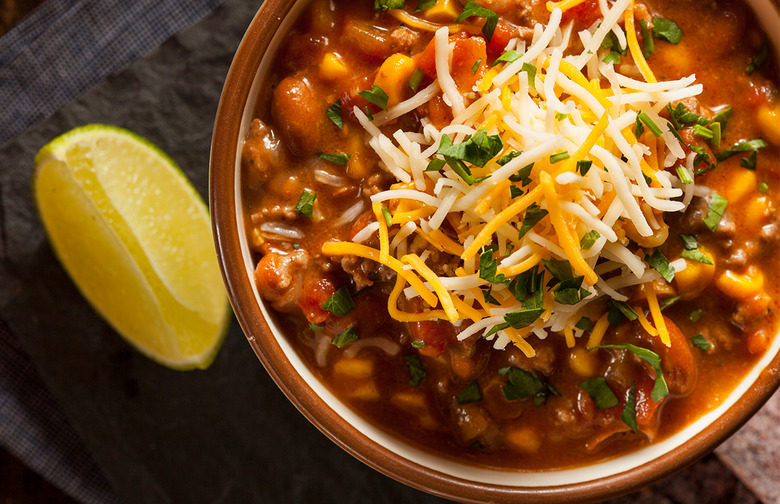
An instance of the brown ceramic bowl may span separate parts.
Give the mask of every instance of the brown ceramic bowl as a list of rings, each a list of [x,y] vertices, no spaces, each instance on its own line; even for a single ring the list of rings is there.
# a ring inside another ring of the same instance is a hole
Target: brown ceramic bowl
[[[210,203],[214,234],[223,275],[234,310],[251,346],[270,375],[295,406],[320,430],[353,456],[386,475],[411,486],[437,495],[467,502],[482,503],[595,501],[631,491],[670,474],[695,461],[716,447],[752,416],[780,385],[780,337],[776,337],[770,349],[722,404],[670,438],[629,454],[589,466],[557,471],[519,472],[483,469],[456,462],[424,452],[382,431],[356,415],[318,381],[276,326],[258,293],[253,280],[254,265],[244,232],[240,182],[240,155],[242,140],[253,113],[258,92],[281,39],[306,1],[266,0],[252,22],[238,50],[226,80],[217,115],[211,152]],[[777,48],[780,35],[780,17],[771,0],[752,0],[751,4]]]

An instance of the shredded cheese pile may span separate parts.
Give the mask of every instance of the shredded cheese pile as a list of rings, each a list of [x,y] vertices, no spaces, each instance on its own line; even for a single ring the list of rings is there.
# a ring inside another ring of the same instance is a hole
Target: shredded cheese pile
[[[446,25],[435,29],[437,80],[408,100],[370,118],[356,107],[354,113],[371,138],[369,144],[398,183],[371,198],[376,219],[348,242],[326,242],[322,248],[325,255],[355,255],[375,260],[398,273],[388,304],[390,315],[401,321],[445,319],[461,326],[460,340],[480,333],[501,350],[512,341],[528,356],[535,355],[527,336],[547,337],[549,333],[563,334],[570,348],[585,331],[576,324],[586,314],[593,320],[588,346],[598,345],[609,324],[604,301],[630,302],[622,289],[643,284],[649,313],[634,305],[640,324],[668,345],[669,339],[653,283],[662,276],[646,262],[646,255],[666,239],[663,213],[684,211],[693,196],[707,190],[683,181],[665,169],[677,165],[693,179],[693,154],[688,155],[659,113],[671,102],[698,95],[702,89],[693,76],[673,81],[657,82],[640,51],[634,27],[633,0],[617,0],[596,25],[574,34],[572,24],[561,26],[562,10],[554,5],[547,26],[537,25],[531,43],[515,38],[505,50],[520,57],[492,66],[464,100],[450,73],[453,46]],[[425,103],[441,92],[454,115],[453,122],[440,130],[424,118],[422,132],[398,130],[388,136],[379,128]],[[455,169],[441,152],[444,145],[482,144],[498,136],[501,150],[482,166],[464,163],[470,173]],[[542,285],[556,285],[554,266],[566,262],[571,266],[567,300],[560,299],[552,287],[544,287],[536,302],[518,302],[515,279],[542,281]],[[635,65],[603,63],[606,53],[601,42],[610,32],[629,49]],[[420,296],[428,306],[419,314],[398,309],[401,293],[409,298]],[[583,49],[580,54],[566,55],[572,37],[579,37]],[[638,118],[657,129],[646,127],[638,139],[635,135]],[[363,244],[378,234],[379,250]],[[682,259],[670,263],[678,272],[686,267]],[[495,260],[495,271],[484,271]],[[623,18],[626,31],[617,23]]]

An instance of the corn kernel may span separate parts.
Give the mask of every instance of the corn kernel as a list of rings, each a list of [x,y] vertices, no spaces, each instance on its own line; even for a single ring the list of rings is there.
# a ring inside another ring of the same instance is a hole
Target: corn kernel
[[[373,380],[368,380],[355,386],[351,387],[347,392],[348,397],[358,399],[365,401],[376,401],[380,399],[380,394]]]
[[[656,45],[656,51],[654,56],[655,60],[661,62],[669,67],[669,69],[680,75],[688,75],[694,72],[694,61],[684,41],[677,45],[669,44]]]
[[[572,370],[579,375],[585,377],[595,376],[597,373],[598,361],[596,355],[593,353],[586,353],[585,349],[581,347],[576,347],[572,349],[569,359],[569,363]]]
[[[460,13],[462,9],[460,7],[454,0],[437,0],[435,5],[423,11],[423,18],[429,21],[437,23],[450,23],[454,21]]]
[[[403,98],[403,94],[408,87],[408,83],[412,75],[416,68],[412,58],[402,54],[393,54],[383,62],[374,81],[374,85],[378,86],[387,94],[388,98],[387,106],[391,107],[399,103]]]
[[[722,292],[731,297],[737,299],[744,299],[758,294],[762,291],[764,282],[764,277],[760,270],[751,266],[745,274],[740,274],[726,269],[716,280],[716,285]]]
[[[349,74],[349,70],[338,55],[329,51],[323,57],[319,70],[320,76],[324,79],[331,80],[335,80],[347,77]]]
[[[527,453],[532,453],[538,450],[541,444],[541,441],[537,433],[531,428],[523,426],[510,426],[505,433],[505,440],[508,445],[516,450]]]
[[[727,185],[723,188],[724,196],[732,204],[742,200],[745,196],[754,191],[758,183],[757,177],[754,171],[741,169],[743,170],[732,170],[729,174],[729,179]]]
[[[753,355],[759,355],[764,353],[767,349],[769,347],[770,341],[763,329],[750,333],[747,337],[745,344],[748,351]]]
[[[749,232],[754,231],[758,231],[766,222],[770,214],[770,199],[766,196],[759,196],[750,200],[745,207],[744,211],[741,216],[744,229]]]
[[[693,299],[697,296],[712,282],[715,272],[715,260],[713,255],[704,248],[699,248],[702,252],[714,265],[710,265],[686,259],[686,269],[675,272],[674,281],[677,286],[677,292],[680,297],[685,300]]]
[[[774,104],[764,103],[757,109],[757,121],[761,134],[762,138],[775,145],[780,145],[780,128],[777,127],[780,122],[780,102],[775,102]]]
[[[367,378],[373,375],[373,361],[366,359],[345,359],[347,358],[339,360],[334,366],[333,373],[345,375],[356,378]]]

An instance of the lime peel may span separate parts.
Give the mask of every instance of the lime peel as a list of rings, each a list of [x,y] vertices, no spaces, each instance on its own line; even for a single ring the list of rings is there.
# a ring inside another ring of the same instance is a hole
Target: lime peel
[[[94,124],[74,129],[54,139],[36,154],[33,188],[38,210],[56,254],[86,299],[131,344],[156,362],[175,369],[207,368],[214,358],[226,333],[230,312],[216,258],[207,209],[203,201],[173,160],[149,141],[125,129],[101,124]]]

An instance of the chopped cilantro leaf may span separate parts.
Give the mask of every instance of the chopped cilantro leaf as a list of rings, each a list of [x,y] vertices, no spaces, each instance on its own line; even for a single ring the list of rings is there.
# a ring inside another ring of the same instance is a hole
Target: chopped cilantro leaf
[[[310,219],[312,218],[313,212],[313,205],[317,195],[317,193],[312,193],[305,189],[304,189],[295,207],[295,211],[301,215]]]
[[[733,113],[732,107],[727,107],[716,114],[712,119],[712,123],[718,123],[721,125],[721,129],[724,131]]]
[[[614,393],[608,385],[605,378],[601,377],[593,377],[581,382],[578,387],[588,393],[588,394],[594,402],[599,410],[610,408],[619,404],[618,400]]]
[[[410,374],[410,379],[409,384],[414,387],[418,385],[425,377],[427,373],[425,369],[420,361],[418,356],[414,354],[404,355],[403,357],[408,367]]]
[[[548,260],[544,258],[542,261],[545,267],[556,280],[563,281],[573,277],[573,274],[571,266],[568,260],[561,260],[552,258]]]
[[[487,135],[486,130],[481,129],[467,138],[462,142],[454,145],[448,135],[442,135],[440,144],[437,153],[443,156],[470,163],[477,166],[482,167],[502,150],[503,143],[499,135]]]
[[[476,74],[477,70],[478,70],[482,60],[481,58],[478,58],[472,66],[471,69],[470,68],[472,74]]]
[[[318,332],[324,330],[324,327],[325,326],[316,324],[317,323],[310,322],[309,325],[309,329],[314,332]]]
[[[522,152],[516,151],[511,151],[506,154],[497,160],[497,165],[503,166],[516,157],[522,154]],[[512,177],[510,177],[510,180],[515,181],[520,181],[518,180],[512,180]]]
[[[643,40],[642,51],[645,58],[649,58],[654,52],[654,40],[650,31],[647,26],[647,21],[644,19],[640,19],[640,30]]]
[[[482,32],[487,40],[490,41],[497,25],[498,19],[497,13],[481,6],[472,0],[468,0],[464,6],[462,13],[455,19],[455,23],[473,16],[482,17],[486,19],[486,21],[482,28]]]
[[[504,375],[508,375],[508,382],[502,388],[505,399],[510,400],[533,399],[536,406],[540,406],[546,403],[547,398],[551,393],[555,394],[555,389],[550,387],[538,377],[535,371],[528,371],[515,367],[509,367],[498,371]]]
[[[414,339],[411,344],[412,347],[418,349],[425,348],[426,346],[426,342],[418,339]]]
[[[519,232],[518,240],[523,238],[530,230],[548,214],[548,211],[539,207],[535,202],[526,210]]]
[[[609,307],[607,317],[610,324],[614,327],[618,327],[625,317],[630,320],[634,320],[638,318],[638,314],[625,302],[616,300],[612,300]]]
[[[568,116],[568,114],[560,113],[556,113],[555,116],[556,121],[561,121],[567,118]]]
[[[762,182],[759,183],[757,187],[758,192],[762,193],[763,194],[767,193],[769,189],[769,187],[767,183],[762,181]]]
[[[765,38],[759,51],[753,58],[747,68],[745,72],[749,75],[753,73],[758,67],[762,65],[767,58],[768,54],[768,44],[766,38]]]
[[[347,287],[346,286],[342,286],[321,305],[322,308],[338,316],[342,316],[350,312],[355,306],[354,302]]]
[[[535,66],[529,63],[524,62],[520,71],[528,73],[528,82],[531,88],[535,90],[535,81],[537,70]]]
[[[523,189],[518,187],[514,185],[510,185],[510,197],[513,199],[517,198],[523,195],[524,193]]]
[[[720,148],[722,137],[722,127],[721,123],[713,121],[709,127],[712,132],[712,138],[708,141],[713,147]]]
[[[592,166],[593,161],[589,160],[579,160],[581,161],[577,161],[576,166],[577,171],[583,176],[585,176],[588,172]]]
[[[326,115],[339,129],[343,129],[343,124],[341,108],[341,100],[339,99],[330,107],[326,110]]]
[[[672,282],[675,272],[674,267],[670,264],[668,260],[660,250],[656,249],[652,256],[646,255],[644,260],[654,269],[668,282]]]
[[[399,9],[404,7],[405,0],[374,0],[374,10],[378,11],[380,10]]]
[[[681,28],[673,21],[656,16],[653,16],[653,33],[656,38],[675,44],[679,43],[683,35]]]
[[[446,162],[445,160],[438,158],[433,158],[429,163],[424,171],[428,172],[433,171],[439,171],[445,166]]]
[[[713,265],[714,264],[699,248],[691,250],[683,250],[680,256],[686,259],[698,262],[709,265]]]
[[[497,261],[493,256],[494,250],[487,248],[480,254],[479,277],[480,278],[492,283],[508,283],[504,274],[497,274]]]
[[[623,349],[628,350],[641,359],[649,364],[656,374],[656,380],[651,395],[652,400],[657,403],[669,393],[668,387],[664,378],[662,369],[660,356],[654,352],[648,349],[627,343],[621,343],[623,344],[602,345],[591,348],[585,351],[588,352],[597,348],[606,348]]]
[[[715,157],[720,162],[734,155],[742,152],[755,151],[762,148],[767,147],[768,144],[760,138],[750,140],[741,142],[727,149],[717,153]]]
[[[603,58],[602,62],[609,64],[619,64],[620,62],[620,54],[615,51],[611,51]]]
[[[697,347],[704,351],[710,350],[711,344],[702,334],[698,334],[690,338],[690,341]]]
[[[346,154],[342,153],[338,154],[324,153],[319,153],[318,156],[320,159],[337,164],[345,167],[351,157],[351,155]]]
[[[555,288],[553,292],[555,301],[564,305],[575,305],[590,294],[590,292],[581,288],[584,277],[582,276],[562,280]]]
[[[418,0],[418,2],[415,8],[415,12],[425,10],[432,7],[436,4],[436,0]]]
[[[357,93],[371,103],[378,106],[383,110],[387,110],[388,95],[382,89],[382,88],[376,85],[372,85],[371,91],[367,90],[361,91]]]
[[[685,250],[694,250],[698,248],[698,241],[696,236],[694,235],[680,233],[679,235],[678,235],[682,242]]]
[[[339,334],[334,337],[331,341],[332,344],[339,348],[341,348],[348,344],[358,340],[359,338],[357,331],[351,326]]]
[[[659,302],[659,307],[661,311],[662,311],[670,306],[671,306],[681,299],[681,296],[676,296],[664,299]]]
[[[756,170],[757,156],[757,151],[753,150],[747,158],[740,158],[740,166],[747,169],[755,171]]]
[[[636,382],[634,381],[629,391],[623,411],[620,419],[635,433],[637,433],[638,429],[636,417],[636,399],[635,395],[636,387]]]
[[[712,231],[716,231],[725,210],[727,206],[728,202],[725,198],[714,192],[711,200],[707,215],[703,220],[706,226]]]
[[[520,329],[528,326],[532,324],[544,313],[545,309],[543,308],[534,308],[532,309],[526,309],[513,312],[504,315],[504,320],[512,327],[516,329]]]
[[[503,62],[507,63],[511,63],[521,58],[522,57],[522,53],[518,51],[514,50],[507,50],[496,59],[492,65],[492,66],[496,66],[498,64]]]
[[[697,322],[704,316],[704,312],[700,309],[697,308],[692,311],[688,314],[688,318],[692,323],[696,323]]]
[[[589,318],[583,315],[578,321],[575,325],[575,328],[580,329],[584,331],[592,331],[594,326],[593,321]]]
[[[456,400],[459,405],[477,402],[482,400],[482,395],[478,384],[476,380],[475,380],[470,383],[456,396]]]
[[[620,55],[627,55],[627,48],[622,47],[616,35],[613,31],[609,31],[603,40],[601,46],[602,48],[616,52]],[[619,56],[618,59],[619,62]]]

